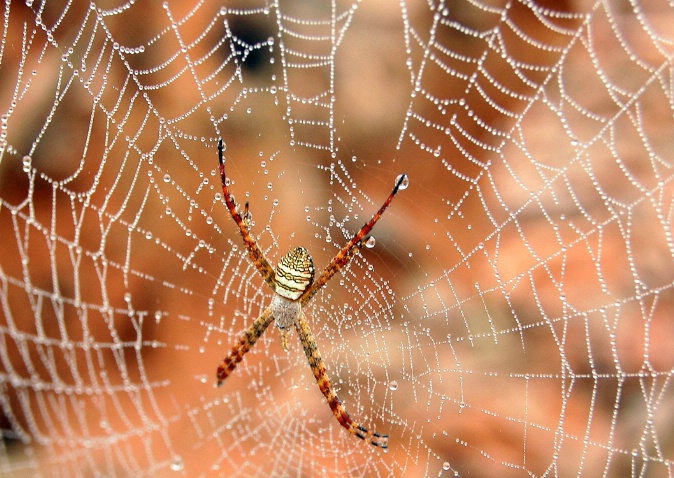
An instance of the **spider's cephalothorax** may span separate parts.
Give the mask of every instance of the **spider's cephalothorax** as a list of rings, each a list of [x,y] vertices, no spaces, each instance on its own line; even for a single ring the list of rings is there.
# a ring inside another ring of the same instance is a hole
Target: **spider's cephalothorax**
[[[342,426],[352,434],[376,446],[387,448],[388,435],[379,434],[360,425],[352,420],[332,388],[326,369],[308,323],[302,309],[307,304],[320,288],[327,284],[331,277],[347,264],[364,243],[367,235],[374,226],[399,190],[407,188],[408,178],[404,173],[397,177],[393,191],[375,214],[334,257],[315,282],[313,261],[306,248],[298,247],[292,250],[282,258],[274,270],[249,231],[249,208],[247,202],[242,216],[236,203],[229,192],[223,156],[223,144],[221,139],[218,144],[220,173],[225,202],[232,217],[238,226],[250,258],[265,281],[274,292],[271,304],[244,332],[217,369],[217,386],[221,385],[270,324],[274,320],[281,333],[283,349],[288,350],[287,336],[291,327],[295,328],[315,378],[334,415]]]

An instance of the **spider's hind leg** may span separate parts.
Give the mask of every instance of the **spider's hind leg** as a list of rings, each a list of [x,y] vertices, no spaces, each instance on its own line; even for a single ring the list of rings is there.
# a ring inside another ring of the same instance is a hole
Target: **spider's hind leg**
[[[399,190],[407,188],[408,179],[406,174],[400,174],[397,179],[393,190],[377,212],[373,216],[336,255],[330,262],[315,282],[305,292],[301,298],[302,306],[306,305],[317,292],[321,288],[326,285],[330,278],[349,262],[354,255],[369,238],[369,233],[388,207]]]
[[[225,159],[223,154],[224,148],[221,138],[218,143],[218,150],[219,170],[221,178],[221,184],[224,198],[228,211],[238,227],[249,256],[260,274],[272,290],[275,290],[275,272],[273,268],[258,245],[254,237],[250,232],[250,226],[252,222],[252,215],[249,210],[249,206],[246,202],[242,217],[240,209],[229,189],[229,180],[226,174]]]
[[[250,230],[250,229],[252,225],[252,214],[250,211],[249,207],[249,203],[250,202],[246,201],[243,211],[242,219],[246,227]]]

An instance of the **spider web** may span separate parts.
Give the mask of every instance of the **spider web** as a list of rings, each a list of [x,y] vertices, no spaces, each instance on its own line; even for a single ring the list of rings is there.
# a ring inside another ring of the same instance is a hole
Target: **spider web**
[[[277,2],[5,1],[0,32],[0,387],[1,419],[0,471],[7,475],[74,476],[674,476],[673,316],[672,155],[674,148],[674,8],[666,1],[620,1]],[[386,452],[367,445],[341,429],[321,395],[295,335],[288,354],[281,349],[279,332],[271,327],[221,388],[215,388],[215,369],[243,329],[270,303],[271,293],[252,266],[220,194],[216,141],[224,138],[232,191],[240,203],[250,200],[254,235],[273,264],[292,247],[306,245],[319,270],[377,209],[402,171],[411,178],[374,229],[376,246],[361,253],[317,295],[305,310],[337,393],[354,419],[391,437]]]

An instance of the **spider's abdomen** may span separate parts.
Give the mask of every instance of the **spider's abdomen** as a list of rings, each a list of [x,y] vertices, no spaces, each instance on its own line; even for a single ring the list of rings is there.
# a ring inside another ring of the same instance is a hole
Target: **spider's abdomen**
[[[297,247],[283,256],[276,267],[275,288],[276,293],[290,300],[298,300],[312,283],[314,278],[315,271],[312,258],[305,247]]]

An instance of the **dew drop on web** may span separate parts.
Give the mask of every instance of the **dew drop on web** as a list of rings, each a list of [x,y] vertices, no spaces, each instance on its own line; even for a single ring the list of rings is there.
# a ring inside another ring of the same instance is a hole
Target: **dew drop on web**
[[[184,463],[181,457],[177,456],[175,456],[170,465],[170,469],[174,471],[182,471],[184,468]]]
[[[32,168],[32,160],[31,156],[27,155],[23,157],[22,162],[22,168],[24,172],[30,172]]]

